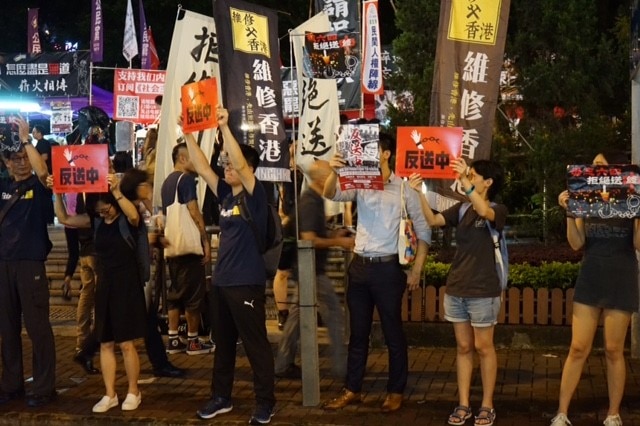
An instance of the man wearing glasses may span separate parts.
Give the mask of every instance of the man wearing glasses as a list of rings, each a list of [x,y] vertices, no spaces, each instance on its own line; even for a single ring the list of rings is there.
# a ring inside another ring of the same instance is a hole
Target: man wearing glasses
[[[3,144],[0,148],[13,178],[0,180],[0,332],[3,369],[0,381],[0,405],[25,396],[21,328],[23,315],[25,326],[33,347],[33,382],[25,403],[30,407],[37,407],[50,403],[55,397],[55,371],[56,359],[54,338],[49,318],[49,292],[44,263],[52,246],[47,231],[47,212],[52,200],[45,185],[48,172],[46,163],[29,140],[29,125],[21,118],[16,118],[20,145],[7,146]]]

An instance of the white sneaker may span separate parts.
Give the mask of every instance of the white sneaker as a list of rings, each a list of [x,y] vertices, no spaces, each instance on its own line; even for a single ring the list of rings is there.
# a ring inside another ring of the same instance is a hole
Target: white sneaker
[[[572,425],[565,413],[558,413],[551,421],[551,425],[549,426],[572,426]]]
[[[95,413],[103,413],[117,406],[119,402],[117,394],[112,398],[105,395],[99,402],[94,405],[92,411]]]
[[[603,425],[606,426],[622,426],[622,421],[618,413],[615,415],[608,415],[606,419],[604,420]]]
[[[141,402],[141,392],[140,392],[136,395],[129,393],[127,394],[126,398],[122,404],[122,407],[121,407],[123,411],[131,411],[137,409]]]

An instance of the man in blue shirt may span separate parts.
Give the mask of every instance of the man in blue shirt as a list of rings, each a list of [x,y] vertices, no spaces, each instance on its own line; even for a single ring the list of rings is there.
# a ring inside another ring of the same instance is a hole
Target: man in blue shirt
[[[401,317],[401,302],[405,289],[412,291],[419,287],[422,269],[431,239],[431,231],[425,221],[416,191],[404,190],[407,209],[419,240],[416,260],[407,275],[399,263],[397,249],[401,211],[401,179],[394,174],[391,167],[395,153],[395,141],[388,135],[380,133],[379,148],[380,167],[385,188],[381,191],[359,189],[340,191],[337,171],[347,164],[340,153],[335,153],[330,162],[333,171],[325,182],[324,196],[335,201],[356,201],[358,218],[354,255],[348,271],[349,281],[346,297],[349,310],[350,332],[347,365],[346,387],[340,395],[324,404],[324,409],[339,409],[361,400],[361,389],[365,373],[374,306],[378,311],[389,355],[389,377],[387,385],[387,396],[381,408],[383,412],[391,412],[400,409],[408,375],[408,362],[407,345]]]

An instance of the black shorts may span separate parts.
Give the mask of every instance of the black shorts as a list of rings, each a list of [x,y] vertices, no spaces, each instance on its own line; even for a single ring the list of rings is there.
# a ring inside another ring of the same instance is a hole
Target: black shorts
[[[290,270],[294,268],[297,254],[296,249],[297,249],[297,245],[295,241],[290,241],[284,240],[282,249],[278,266],[278,270]]]
[[[206,291],[205,268],[202,262],[202,256],[198,255],[185,255],[167,259],[171,283],[167,291],[167,306],[169,310],[185,308],[183,309],[190,312],[199,312],[201,307],[201,303]]]

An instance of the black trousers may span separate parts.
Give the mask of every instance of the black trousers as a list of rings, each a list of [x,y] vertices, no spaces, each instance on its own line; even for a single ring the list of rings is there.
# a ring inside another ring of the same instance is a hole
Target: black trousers
[[[0,330],[2,361],[3,365],[1,381],[2,392],[16,392],[24,389],[23,353],[21,333],[23,317],[28,336],[32,342],[33,360],[33,380],[32,391],[35,395],[50,396],[55,390],[55,377],[56,359],[55,342],[49,318],[49,292],[44,261],[0,261]]]
[[[231,399],[235,370],[237,341],[238,337],[242,339],[245,351],[253,371],[254,383],[254,390],[257,404],[275,406],[274,383],[274,357],[267,335],[265,320],[265,286],[243,286],[225,287],[213,286],[210,299],[216,347],[214,358],[212,385],[212,396]]]
[[[374,306],[378,311],[385,340],[388,350],[389,375],[386,389],[390,393],[403,393],[406,386],[408,375],[408,359],[407,344],[401,317],[401,306],[403,294],[406,288],[407,276],[397,262],[364,264],[354,259],[349,266],[349,284],[346,295],[349,311],[350,333],[348,352],[346,388],[353,392],[360,392],[365,374],[369,348],[369,337],[372,324]]]

